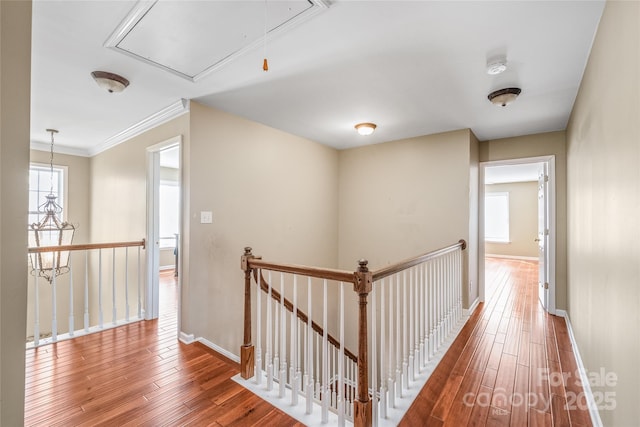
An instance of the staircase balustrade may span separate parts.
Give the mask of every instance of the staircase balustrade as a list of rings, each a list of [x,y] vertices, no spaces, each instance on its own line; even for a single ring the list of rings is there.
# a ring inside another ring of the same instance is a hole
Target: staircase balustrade
[[[366,260],[359,261],[357,270],[349,271],[267,262],[252,254],[252,249],[247,247],[241,259],[241,266],[245,273],[244,336],[241,352],[241,378],[252,381],[267,393],[276,393],[279,399],[290,399],[290,406],[302,405],[302,398],[307,416],[319,407],[321,423],[328,423],[330,412],[337,416],[337,424],[343,426],[348,420],[358,427],[383,424],[399,406],[408,406],[405,400],[424,378],[435,355],[452,335],[463,319],[462,304],[463,254],[467,242],[463,241],[371,272]],[[345,300],[345,288],[349,285],[353,286],[354,296]],[[357,355],[348,350],[347,345],[357,346]],[[337,330],[338,339],[328,333]],[[251,332],[255,330],[255,344]]]
[[[41,247],[29,247],[27,253],[50,254],[56,270],[55,262],[59,257],[52,254],[69,251],[69,273],[62,275],[53,275],[50,283],[41,278],[38,270],[39,262],[35,265],[30,282],[30,309],[27,336],[27,348],[36,347],[113,327],[143,319],[141,282],[144,268],[141,263],[141,250],[145,248],[145,239],[140,241]],[[60,333],[58,326],[59,307],[69,312],[64,333]],[[75,329],[75,319],[82,309],[82,328]],[[81,310],[75,300],[77,295],[82,295],[83,301]],[[137,312],[131,313],[131,304],[136,304],[137,299]],[[60,290],[67,294],[63,300],[57,296]],[[111,312],[111,321],[105,320],[108,308]],[[80,273],[81,277],[74,277],[74,272]],[[50,303],[43,301],[43,297],[49,299]],[[34,336],[28,336],[32,329]],[[111,296],[110,303],[105,299]]]

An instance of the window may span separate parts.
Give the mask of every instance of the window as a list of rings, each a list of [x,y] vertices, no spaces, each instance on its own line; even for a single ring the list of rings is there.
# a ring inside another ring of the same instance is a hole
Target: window
[[[62,221],[65,215],[64,208],[64,196],[66,167],[54,165],[52,175],[50,165],[32,163],[30,166],[29,183],[29,209],[28,224],[37,223],[43,218],[44,214],[38,212],[38,208],[46,202],[46,196],[51,192],[57,197],[56,202],[64,209],[58,216]]]
[[[179,221],[180,195],[180,189],[178,182],[168,181],[161,181],[159,189],[159,222],[160,244],[160,248],[171,248],[175,246],[175,234],[179,233]]]
[[[487,193],[485,196],[485,240],[491,242],[509,243],[509,192],[496,192],[494,193]]]

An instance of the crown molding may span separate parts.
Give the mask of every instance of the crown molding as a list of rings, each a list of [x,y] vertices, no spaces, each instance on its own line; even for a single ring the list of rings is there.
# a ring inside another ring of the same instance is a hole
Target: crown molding
[[[91,157],[88,149],[84,149],[65,146],[55,145],[53,151],[57,154],[63,154],[84,157]],[[51,148],[51,144],[33,140],[30,140],[30,149],[40,151],[50,152]]]
[[[185,113],[189,112],[190,104],[189,100],[185,99],[180,99],[167,107],[153,114],[115,135],[111,137],[94,147],[90,148],[88,154],[92,157],[126,141],[147,131],[171,120]]]

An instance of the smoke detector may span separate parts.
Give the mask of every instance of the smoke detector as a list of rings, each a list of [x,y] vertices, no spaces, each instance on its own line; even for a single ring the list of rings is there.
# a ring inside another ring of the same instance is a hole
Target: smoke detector
[[[506,59],[500,58],[501,59],[496,59],[490,60],[487,64],[486,70],[487,74],[492,75],[497,75],[502,73],[507,70],[507,66]]]

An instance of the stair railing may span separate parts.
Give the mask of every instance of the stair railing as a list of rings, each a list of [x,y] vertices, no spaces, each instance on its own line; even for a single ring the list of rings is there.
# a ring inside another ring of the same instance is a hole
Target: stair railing
[[[298,405],[299,395],[306,399],[305,414],[312,414],[314,403],[320,404],[322,423],[328,422],[330,412],[336,415],[339,426],[350,420],[356,427],[377,425],[379,420],[389,417],[388,413],[406,393],[462,317],[462,253],[467,244],[462,240],[456,244],[371,272],[366,260],[359,261],[357,270],[351,271],[266,262],[253,254],[248,246],[240,262],[245,274],[244,335],[241,351],[241,377],[253,380],[280,399],[288,393],[292,406]],[[356,319],[347,319],[344,286],[352,284],[357,300],[357,338],[349,341],[357,345],[357,356],[345,348],[345,324]],[[252,322],[252,286],[256,286],[255,305],[256,320]],[[337,325],[329,325],[329,309],[337,312]],[[312,315],[320,307],[322,325],[315,323]],[[313,292],[322,294],[322,302],[314,302]],[[329,334],[328,329],[338,330],[338,339]],[[256,332],[255,346],[252,340],[252,329]],[[373,307],[369,314],[368,303]]]
[[[28,254],[49,254],[55,270],[58,256],[50,255],[62,252],[69,252],[69,272],[59,276],[54,274],[50,282],[42,279],[39,269],[42,262],[34,263],[29,284],[27,348],[53,343],[143,319],[141,279],[144,273],[144,267],[141,261],[141,250],[145,248],[145,239],[139,241],[85,244],[28,248]],[[69,316],[61,319],[60,314]],[[83,326],[76,328],[78,323]]]

